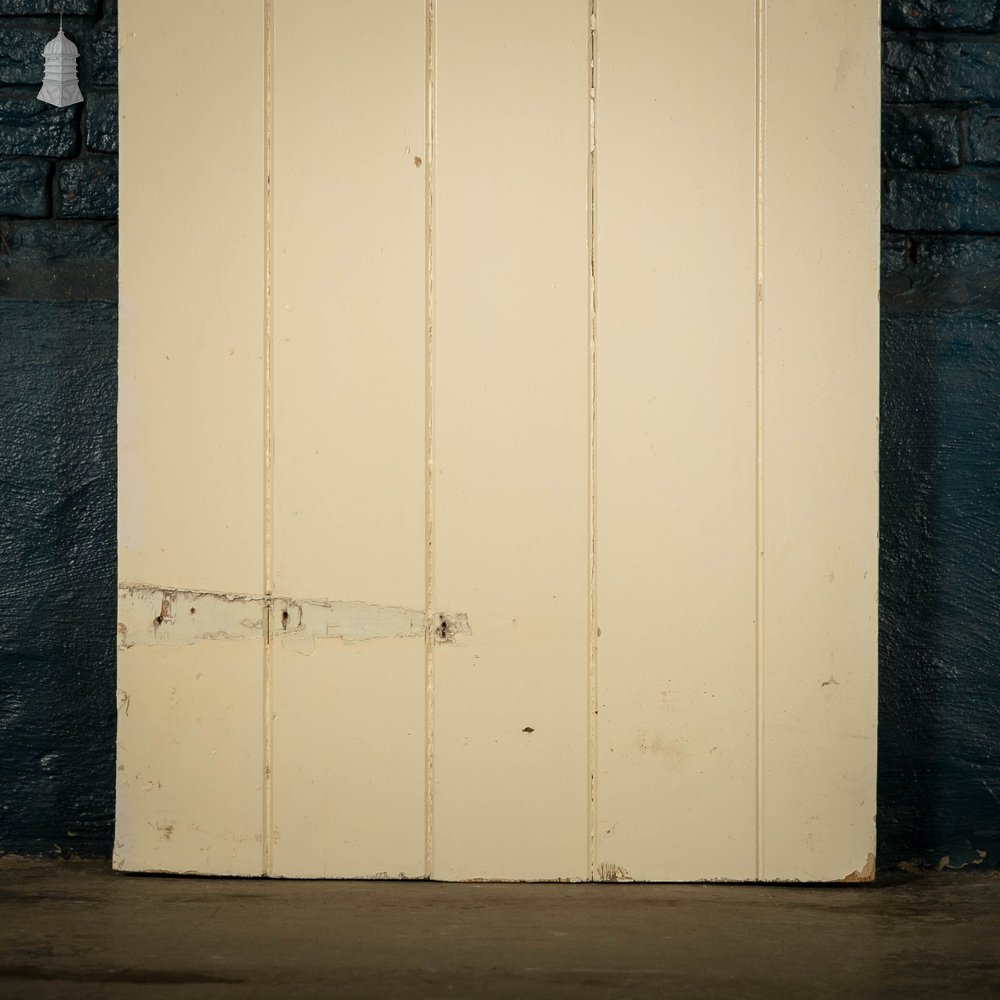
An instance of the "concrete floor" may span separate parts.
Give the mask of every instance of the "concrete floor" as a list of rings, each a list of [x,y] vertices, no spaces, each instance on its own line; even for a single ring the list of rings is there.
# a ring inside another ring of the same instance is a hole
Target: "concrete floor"
[[[514,885],[375,882],[296,882],[113,875],[108,864],[85,862],[42,863],[0,859],[0,998],[38,998],[214,998],[547,998],[891,998],[1000,997],[1000,874],[983,872],[900,877],[876,886],[596,885]]]

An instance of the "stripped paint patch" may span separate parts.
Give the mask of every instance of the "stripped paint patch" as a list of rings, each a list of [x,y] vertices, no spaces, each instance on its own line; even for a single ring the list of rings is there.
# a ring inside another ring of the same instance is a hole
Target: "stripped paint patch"
[[[164,588],[132,583],[121,583],[118,594],[118,626],[119,648],[126,649],[139,645],[189,645],[201,640],[250,638],[263,636],[265,598],[233,593],[220,593]]]
[[[357,602],[310,600],[299,601],[275,598],[272,605],[271,633],[287,648],[306,653],[314,651],[316,640],[322,638],[336,638],[346,642],[357,642],[394,638],[425,638],[426,617],[423,611]]]
[[[119,648],[124,650],[137,646],[181,646],[209,640],[236,640],[265,637],[280,641],[286,649],[311,654],[318,639],[334,638],[346,643],[397,638],[425,638],[429,631],[437,643],[454,642],[457,637],[471,633],[466,614],[439,612],[427,615],[425,611],[356,601],[303,600],[284,597],[174,589],[127,582],[119,585],[118,614]]]

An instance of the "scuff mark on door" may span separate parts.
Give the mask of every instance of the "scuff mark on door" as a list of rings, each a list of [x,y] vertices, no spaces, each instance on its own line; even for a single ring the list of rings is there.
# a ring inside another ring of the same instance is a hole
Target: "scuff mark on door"
[[[597,866],[596,876],[596,880],[600,882],[624,882],[633,881],[627,870],[621,866],[610,863],[602,863]]]

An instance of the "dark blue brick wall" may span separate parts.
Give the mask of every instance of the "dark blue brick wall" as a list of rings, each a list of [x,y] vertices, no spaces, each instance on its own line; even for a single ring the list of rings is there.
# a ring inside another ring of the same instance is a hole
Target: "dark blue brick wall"
[[[1000,44],[996,0],[886,0],[884,4],[883,141],[884,171],[883,203],[879,829],[880,865],[1000,865]]]
[[[996,0],[884,0],[884,151],[879,848],[881,865],[1000,863],[1000,207],[1000,45]],[[114,775],[114,474],[117,199],[116,0],[0,0],[0,342],[5,358],[0,405],[7,459],[0,482],[0,597],[7,612],[0,620],[0,852],[105,854],[110,850]],[[35,103],[43,44],[54,33],[59,9],[80,51],[85,104],[61,111]]]
[[[115,9],[100,0],[0,0],[0,347],[4,360],[0,388],[0,413],[5,459],[0,477],[0,675],[0,853],[105,855],[110,851],[113,819],[114,722],[115,536],[115,436],[117,296],[117,115]],[[58,27],[57,11],[65,11],[65,29],[81,50],[80,71],[86,102],[59,110],[36,101],[42,68],[41,49]]]

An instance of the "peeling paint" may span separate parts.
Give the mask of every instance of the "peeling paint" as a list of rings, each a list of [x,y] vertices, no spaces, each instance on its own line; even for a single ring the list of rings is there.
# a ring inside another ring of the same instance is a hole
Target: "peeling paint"
[[[209,640],[239,640],[264,636],[267,622],[271,638],[279,640],[286,649],[309,654],[314,651],[317,639],[335,638],[347,643],[396,638],[424,638],[429,627],[437,643],[453,643],[458,637],[472,633],[465,613],[437,612],[428,617],[424,611],[356,601],[308,600],[283,597],[175,589],[127,582],[119,586],[118,625],[119,649],[126,650],[138,645],[179,646]]]
[[[189,645],[201,640],[214,639],[240,639],[262,635],[264,598],[243,595],[167,589],[139,584],[124,583],[119,586],[118,613],[119,649],[127,649],[137,645]]]
[[[876,863],[874,854],[869,852],[867,860],[863,867],[845,876],[842,881],[845,883],[859,883],[870,882],[874,880]]]

